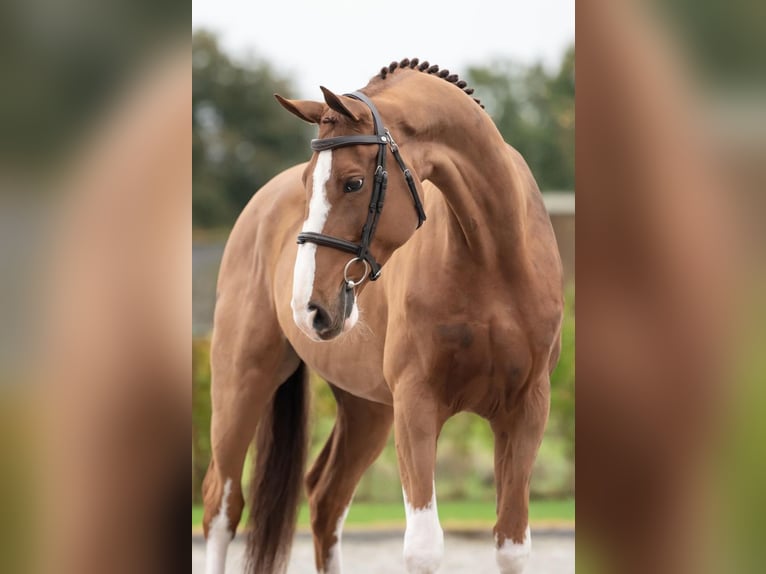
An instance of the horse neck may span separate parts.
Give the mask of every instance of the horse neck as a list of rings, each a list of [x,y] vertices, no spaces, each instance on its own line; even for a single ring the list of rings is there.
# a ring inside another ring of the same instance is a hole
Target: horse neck
[[[404,154],[421,180],[428,179],[439,188],[453,218],[451,232],[460,236],[453,244],[469,250],[476,261],[495,262],[502,257],[506,264],[510,255],[523,245],[523,221],[526,211],[524,188],[528,183],[514,164],[512,152],[488,115],[474,101],[452,85],[437,78],[412,72],[413,83],[422,77],[426,86],[407,86],[407,82],[401,82],[388,92],[380,95],[383,118],[399,119],[392,122]]]

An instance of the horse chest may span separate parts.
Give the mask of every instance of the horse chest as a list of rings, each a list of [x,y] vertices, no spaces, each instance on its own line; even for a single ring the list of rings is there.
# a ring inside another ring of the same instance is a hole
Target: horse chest
[[[520,330],[509,320],[499,320],[490,316],[478,318],[456,314],[445,314],[442,318],[433,313],[428,320],[401,322],[398,329],[408,334],[391,333],[386,351],[389,367],[387,377],[397,378],[401,377],[417,379],[434,386],[438,394],[444,397],[445,402],[457,405],[458,409],[470,408],[493,388],[505,386],[519,380],[528,369],[529,359],[528,345]]]
[[[517,328],[508,322],[488,321],[484,323],[457,323],[437,324],[434,333],[434,340],[438,345],[434,366],[434,375],[431,380],[443,402],[454,411],[469,410],[481,413],[496,410],[497,405],[504,404],[509,396],[525,382],[530,369],[530,356],[528,344]]]

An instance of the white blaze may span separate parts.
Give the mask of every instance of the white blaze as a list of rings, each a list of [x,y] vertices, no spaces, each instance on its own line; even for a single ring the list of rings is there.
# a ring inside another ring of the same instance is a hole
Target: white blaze
[[[293,290],[291,304],[294,320],[298,326],[307,334],[313,337],[314,330],[312,325],[314,312],[308,312],[308,305],[313,291],[314,279],[316,267],[315,255],[317,246],[313,243],[298,244],[293,281]],[[331,207],[327,199],[326,184],[330,177],[332,164],[332,150],[319,151],[313,175],[312,194],[309,205],[309,214],[302,227],[302,232],[309,232],[322,233]]]
[[[208,533],[206,552],[206,574],[225,574],[225,567],[227,549],[232,538],[232,532],[229,528],[227,513],[228,505],[228,498],[231,492],[231,479],[227,479],[224,485],[224,489],[221,501],[219,512],[211,521]]]
[[[404,491],[404,497],[406,517],[406,530],[404,540],[404,553],[405,569],[408,574],[434,574],[440,566],[444,550],[443,531],[439,522],[434,484],[431,501],[425,507],[417,508],[411,506]]]
[[[523,543],[518,543],[514,542],[510,539],[506,538],[501,546],[496,549],[496,560],[501,574],[520,574],[523,572],[531,551],[531,537],[529,525],[525,532]]]

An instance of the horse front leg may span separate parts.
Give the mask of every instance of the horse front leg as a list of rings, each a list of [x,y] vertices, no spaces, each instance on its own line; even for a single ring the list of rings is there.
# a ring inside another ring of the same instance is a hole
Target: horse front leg
[[[519,574],[523,572],[531,551],[531,538],[528,519],[529,497],[529,487],[532,470],[542,439],[549,412],[549,382],[547,375],[529,387],[509,412],[490,421],[495,437],[495,474],[497,494],[497,522],[494,529],[496,545],[496,560],[501,574]]]
[[[407,574],[434,574],[440,566],[444,550],[443,533],[438,516],[434,478],[437,437],[444,422],[438,403],[426,391],[425,383],[420,382],[411,384],[400,383],[394,393],[395,438],[406,512],[406,530],[404,540],[404,561]]]

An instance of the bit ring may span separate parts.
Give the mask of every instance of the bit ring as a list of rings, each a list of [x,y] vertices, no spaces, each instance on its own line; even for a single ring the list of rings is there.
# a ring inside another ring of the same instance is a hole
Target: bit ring
[[[348,286],[352,287],[356,287],[364,282],[369,273],[370,269],[368,262],[366,260],[359,257],[355,257],[347,262],[344,268],[344,280]],[[365,270],[361,277],[355,281],[349,278],[349,270],[352,265],[357,262],[361,262],[364,264]]]

